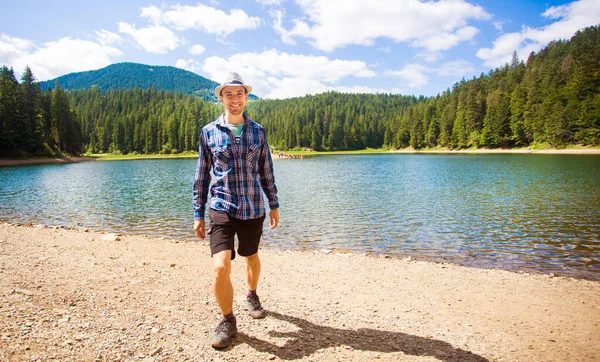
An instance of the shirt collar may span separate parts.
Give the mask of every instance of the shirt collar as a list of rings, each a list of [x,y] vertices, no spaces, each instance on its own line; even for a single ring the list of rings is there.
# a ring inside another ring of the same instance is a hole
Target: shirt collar
[[[225,113],[222,113],[219,118],[218,123],[221,127],[227,127],[227,125],[225,119]],[[248,115],[244,112],[243,114],[244,120],[244,124],[249,124],[251,120],[250,119]]]

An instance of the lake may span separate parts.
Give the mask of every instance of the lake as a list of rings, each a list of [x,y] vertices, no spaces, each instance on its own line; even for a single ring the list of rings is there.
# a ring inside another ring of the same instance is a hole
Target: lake
[[[279,189],[281,225],[278,229],[265,231],[263,245],[270,248],[298,250],[335,250],[439,261],[447,261],[470,266],[557,274],[600,281],[600,155],[464,154],[373,154],[369,155],[328,155],[289,160],[275,160],[275,177]],[[196,159],[154,159],[11,167],[0,168],[0,220],[18,223],[73,226],[131,234],[142,234],[194,241],[191,199]]]

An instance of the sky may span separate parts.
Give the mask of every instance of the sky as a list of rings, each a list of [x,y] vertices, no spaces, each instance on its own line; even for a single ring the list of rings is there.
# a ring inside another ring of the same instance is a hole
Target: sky
[[[321,93],[333,90],[348,93],[382,93],[435,96],[462,79],[471,79],[510,62],[515,51],[522,60],[554,40],[571,38],[577,30],[600,24],[600,1],[462,0],[203,0],[199,1],[145,0],[4,0],[0,17],[0,64],[13,68],[18,78],[28,64],[38,81],[52,79],[68,73],[99,69],[114,63],[131,62],[153,65],[173,66],[188,70],[220,83],[224,82],[231,71],[238,72],[258,97],[280,99]]]

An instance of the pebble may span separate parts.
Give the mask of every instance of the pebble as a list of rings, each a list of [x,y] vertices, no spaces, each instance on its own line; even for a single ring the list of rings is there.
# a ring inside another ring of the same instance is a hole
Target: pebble
[[[110,234],[107,234],[102,237],[102,241],[118,241],[122,240],[117,235],[113,233],[108,233]]]

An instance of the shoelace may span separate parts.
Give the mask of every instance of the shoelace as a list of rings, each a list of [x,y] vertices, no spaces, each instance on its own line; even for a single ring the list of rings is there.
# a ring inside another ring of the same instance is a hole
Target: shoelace
[[[225,319],[223,319],[216,328],[216,331],[217,333],[222,332],[229,333],[230,330],[233,324]]]
[[[253,308],[253,309],[257,310],[258,309],[262,309],[261,304],[260,306],[260,302],[258,298],[259,297],[254,297],[256,298],[249,298],[248,300],[251,304]]]

